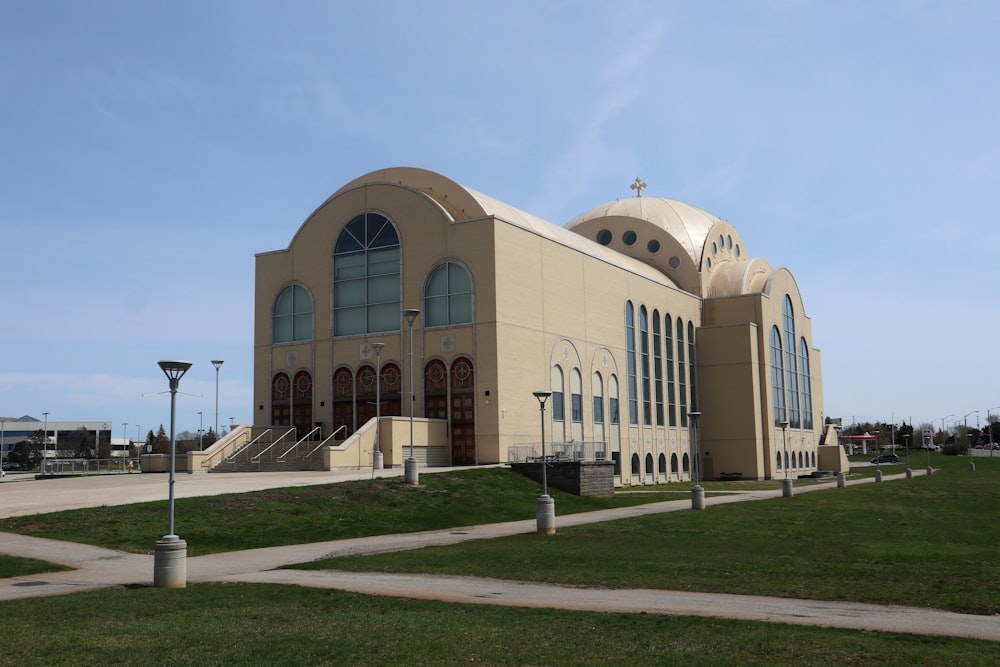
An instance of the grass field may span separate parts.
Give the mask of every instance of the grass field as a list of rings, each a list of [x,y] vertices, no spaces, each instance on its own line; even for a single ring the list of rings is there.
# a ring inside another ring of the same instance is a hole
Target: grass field
[[[0,653],[0,664],[422,664],[569,665],[612,664],[760,665],[1000,664],[1000,642],[871,633],[708,619],[510,609],[379,598],[278,586],[210,585],[178,590],[139,588],[0,603],[6,636],[18,638]],[[991,517],[1000,497],[1000,460],[978,459],[976,473],[968,473],[968,459],[934,455],[935,476],[797,494],[794,498],[740,503],[559,530],[555,537],[532,535],[401,553],[314,563],[310,567],[462,573],[595,586],[634,586],[907,604],[979,613],[998,612],[997,535]],[[178,501],[178,532],[200,553],[533,517],[538,487],[504,469],[423,475],[417,490],[390,479]],[[116,508],[99,508],[3,520],[0,529],[146,552],[162,531],[164,502]],[[557,516],[604,507],[684,497],[690,486],[670,485],[651,494],[621,493],[613,500],[582,499],[555,493]],[[710,493],[759,488],[759,483],[706,484]],[[883,466],[883,473],[903,472],[902,466]]]

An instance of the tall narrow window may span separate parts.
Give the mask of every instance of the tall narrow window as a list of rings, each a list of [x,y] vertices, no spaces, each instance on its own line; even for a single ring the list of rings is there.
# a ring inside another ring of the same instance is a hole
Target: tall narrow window
[[[690,400],[692,411],[697,411],[698,407],[697,394],[696,352],[695,347],[695,332],[693,322],[689,321],[687,326],[688,334],[688,373],[690,388]]]
[[[357,215],[342,230],[335,245],[333,261],[334,291],[333,303],[334,313],[334,336],[341,336],[399,330],[400,323],[400,247],[398,234],[393,224],[380,214],[370,212]]]
[[[801,427],[799,407],[798,380],[794,313],[790,297],[786,294],[784,302],[783,314],[784,324],[784,342],[786,385],[788,398],[790,427],[797,428]]]
[[[618,383],[617,377],[612,375],[609,379],[608,420],[610,424],[617,426],[620,422]]]
[[[773,413],[774,424],[778,426],[786,419],[783,356],[781,334],[776,326],[772,328],[770,340],[771,358],[772,391]]]
[[[631,301],[627,301],[625,311],[627,371],[628,393],[629,423],[638,426],[638,389],[636,372],[636,355],[635,338],[634,307]]]
[[[666,365],[667,381],[667,393],[669,426],[673,427],[677,426],[676,411],[676,397],[675,374],[674,358],[673,321],[669,313],[664,317],[665,335]]]
[[[583,421],[584,417],[583,412],[582,376],[578,368],[573,368],[570,374],[571,410],[572,432],[572,439],[578,441],[583,441]]]
[[[551,385],[552,391],[551,404],[552,424],[553,422],[552,439],[553,442],[565,442],[565,384],[563,372],[559,366],[553,366],[551,370]]]
[[[424,286],[424,313],[426,326],[441,326],[472,323],[472,282],[468,271],[460,264],[453,262],[445,262],[434,269],[428,277]]]
[[[311,296],[304,286],[297,284],[286,286],[279,294],[273,306],[273,343],[280,343],[312,340],[313,315],[313,308]]]
[[[801,379],[800,383],[801,395],[801,406],[802,412],[803,428],[808,429],[813,429],[813,418],[811,396],[811,385],[809,352],[808,345],[805,338],[801,338],[799,344],[799,370]]]
[[[655,404],[656,426],[664,426],[663,385],[663,367],[662,352],[661,329],[660,320],[658,311],[654,310],[652,316],[653,355],[654,371],[655,399]]]
[[[648,323],[647,310],[645,306],[640,306],[640,342],[642,385],[643,407],[643,423],[650,426],[652,413],[651,404],[650,369],[649,336],[649,328]]]
[[[685,355],[684,330],[684,325],[682,319],[678,318],[676,324],[678,378],[680,425],[685,428],[688,424],[688,410]]]

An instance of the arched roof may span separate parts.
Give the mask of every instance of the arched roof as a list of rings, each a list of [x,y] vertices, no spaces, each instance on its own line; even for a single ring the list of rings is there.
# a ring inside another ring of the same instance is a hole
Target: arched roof
[[[601,205],[573,219],[565,227],[569,229],[597,218],[627,218],[643,221],[666,231],[687,251],[694,263],[699,264],[706,241],[713,226],[722,220],[712,214],[683,202],[664,198],[648,197],[632,197]]]
[[[432,199],[456,222],[492,216],[590,256],[667,286],[677,288],[676,283],[661,271],[641,261],[614,251],[581,235],[462,185],[440,174],[424,169],[409,167],[396,167],[373,171],[355,179],[338,189],[327,201],[355,188],[380,183],[402,187],[417,191]]]

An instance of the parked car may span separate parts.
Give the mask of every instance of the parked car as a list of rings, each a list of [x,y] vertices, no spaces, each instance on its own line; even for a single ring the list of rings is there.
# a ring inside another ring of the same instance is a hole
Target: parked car
[[[871,460],[871,463],[875,464],[880,463],[899,463],[899,457],[895,454],[882,454]]]

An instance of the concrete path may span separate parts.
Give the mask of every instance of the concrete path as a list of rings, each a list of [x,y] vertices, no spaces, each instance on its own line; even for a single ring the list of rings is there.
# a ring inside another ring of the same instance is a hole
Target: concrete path
[[[681,614],[853,629],[965,637],[1000,641],[1000,616],[978,616],[918,608],[752,596],[637,589],[613,589],[560,586],[471,577],[288,570],[275,568],[332,556],[387,552],[535,532],[535,519],[523,521],[252,550],[187,558],[188,583],[229,582],[269,583],[337,589],[361,593],[467,603],[626,613]],[[74,570],[0,580],[0,600],[61,594],[131,585],[147,586],[152,584],[153,556],[127,554],[85,545],[0,533],[0,553],[36,558],[69,566]],[[0,487],[0,517],[70,508],[163,499],[166,489],[165,475],[121,475],[12,483],[9,475]],[[185,497],[329,482],[371,477],[371,471],[329,473],[196,474],[176,477],[175,496]],[[677,500],[556,517],[557,528],[671,511],[691,510],[691,500],[686,494]],[[780,489],[706,497],[706,507],[781,496]],[[795,488],[796,494],[834,487],[832,482]],[[380,476],[400,475],[402,471],[379,471]],[[905,477],[886,474],[885,482]],[[870,478],[849,483],[872,483]]]

